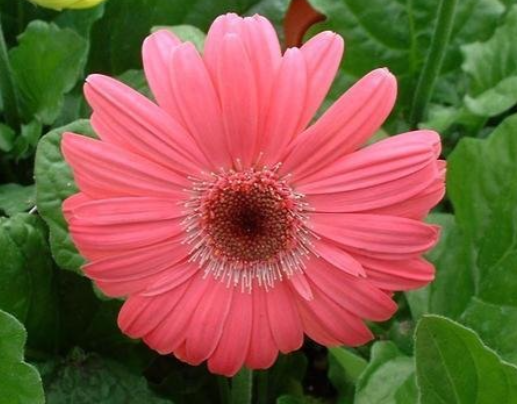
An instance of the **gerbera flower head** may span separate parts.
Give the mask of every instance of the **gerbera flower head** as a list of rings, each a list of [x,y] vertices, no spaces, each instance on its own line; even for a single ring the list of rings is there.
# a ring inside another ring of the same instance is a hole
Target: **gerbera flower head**
[[[62,149],[81,191],[65,201],[64,210],[74,242],[88,262],[82,269],[106,295],[127,298],[119,314],[119,327],[130,337],[141,338],[153,349],[195,365],[207,360],[210,371],[233,376],[243,365],[257,370],[271,366],[279,352],[287,353],[300,348],[305,334],[322,345],[362,345],[373,337],[364,320],[384,321],[397,310],[390,292],[421,287],[433,279],[434,268],[420,256],[436,244],[438,229],[421,221],[444,194],[444,162],[438,160],[441,139],[435,132],[425,130],[406,133],[363,147],[388,116],[396,98],[396,80],[386,68],[372,71],[345,93],[321,117],[311,124],[334,78],[343,53],[343,39],[330,31],[318,34],[300,48],[291,48],[282,53],[272,25],[262,16],[242,18],[230,13],[216,19],[209,31],[203,53],[164,30],[151,34],[143,44],[144,68],[155,102],[119,82],[101,75],[88,76],[85,95],[93,110],[92,124],[100,139],[96,140],[69,133],[63,135]]]

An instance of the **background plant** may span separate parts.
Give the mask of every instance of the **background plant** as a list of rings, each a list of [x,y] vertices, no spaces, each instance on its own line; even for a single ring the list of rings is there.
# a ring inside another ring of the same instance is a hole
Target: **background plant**
[[[331,102],[355,80],[375,67],[387,66],[399,79],[400,95],[395,111],[377,138],[419,126],[441,132],[449,167],[447,180],[448,196],[428,219],[444,227],[441,242],[428,258],[437,266],[437,279],[429,287],[396,296],[400,308],[393,320],[372,326],[378,341],[359,349],[333,348],[328,351],[308,341],[299,353],[282,356],[269,372],[255,372],[253,392],[260,404],[349,403],[361,404],[448,403],[517,403],[517,138],[517,2],[513,0],[370,0],[310,0],[311,5],[327,18],[307,32],[306,38],[328,28],[341,34],[348,44],[345,59],[327,101]],[[217,15],[231,10],[243,14],[261,13],[274,21],[280,33],[289,0],[112,0],[87,10],[51,11],[21,0],[0,0],[0,112],[0,357],[0,404],[25,403],[99,403],[249,403],[249,394],[239,388],[250,374],[242,373],[232,381],[209,374],[205,367],[189,367],[170,357],[162,357],[122,335],[115,324],[121,301],[104,298],[78,270],[83,262],[70,241],[60,207],[63,200],[77,190],[59,149],[61,134],[68,130],[94,137],[87,119],[90,113],[80,90],[86,74],[99,72],[115,76],[148,95],[140,59],[141,40],[156,26],[168,26],[183,38],[201,46],[209,24]]]

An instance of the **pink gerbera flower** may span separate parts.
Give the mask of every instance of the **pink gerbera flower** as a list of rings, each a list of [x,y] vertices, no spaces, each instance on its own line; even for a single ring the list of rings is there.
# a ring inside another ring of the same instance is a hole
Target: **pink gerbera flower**
[[[437,160],[440,150],[440,137],[432,131],[417,131],[398,135],[361,149],[366,140],[377,131],[392,109],[396,95],[396,79],[385,69],[375,70],[359,81],[313,124],[309,124],[325,96],[336,73],[343,51],[343,39],[332,32],[321,33],[299,48],[290,48],[282,54],[274,29],[264,17],[241,18],[232,13],[218,18],[210,28],[202,56],[191,43],[182,43],[169,31],[159,31],[146,39],[143,48],[144,68],[156,103],[110,77],[90,75],[84,92],[93,110],[91,121],[100,141],[66,132],[61,147],[81,192],[66,200],[64,209],[75,244],[88,261],[83,270],[106,295],[127,297],[119,316],[119,327],[130,337],[140,338],[161,354],[171,354],[193,365],[206,361],[214,373],[233,375],[244,365],[255,370],[270,367],[279,352],[288,353],[301,347],[305,334],[322,345],[361,345],[373,337],[363,320],[386,321],[397,309],[390,292],[420,287],[433,279],[434,268],[420,256],[435,245],[439,230],[421,220],[443,196],[445,162]]]

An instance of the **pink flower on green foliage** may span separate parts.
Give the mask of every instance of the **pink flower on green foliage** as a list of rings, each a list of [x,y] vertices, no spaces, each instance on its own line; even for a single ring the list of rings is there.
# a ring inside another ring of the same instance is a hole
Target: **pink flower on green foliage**
[[[338,99],[318,120],[312,122],[335,76],[344,49],[341,36],[324,31],[299,48],[291,48],[282,53],[275,31],[264,17],[241,18],[231,13],[217,18],[210,29],[202,56],[191,43],[183,43],[167,30],[158,31],[146,39],[143,48],[144,69],[156,103],[112,78],[94,74],[87,79],[85,94],[93,110],[91,121],[99,140],[68,133],[63,136],[62,149],[81,191],[65,201],[64,209],[74,243],[88,262],[82,270],[106,295],[127,298],[119,315],[119,327],[129,336],[143,339],[151,348],[195,365],[207,360],[210,371],[233,376],[243,365],[257,370],[272,366],[278,354],[300,349],[305,335],[325,346],[364,344],[373,337],[364,320],[385,321],[397,310],[391,292],[421,287],[433,279],[435,268],[421,257],[436,244],[439,229],[421,221],[443,196],[445,163],[439,159],[440,139],[435,132],[424,130],[405,133],[362,147],[388,117],[396,98],[396,79],[386,68],[372,71]]]

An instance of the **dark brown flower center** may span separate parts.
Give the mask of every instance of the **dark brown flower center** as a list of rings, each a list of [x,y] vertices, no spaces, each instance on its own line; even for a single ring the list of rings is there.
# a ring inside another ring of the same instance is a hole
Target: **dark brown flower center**
[[[203,204],[202,221],[210,240],[208,242],[212,247],[214,254],[231,261],[242,261],[249,262],[263,260],[269,260],[282,251],[289,249],[293,243],[295,219],[292,213],[293,203],[289,194],[279,187],[278,183],[263,173],[239,173],[218,183],[208,192]]]
[[[303,269],[303,259],[311,249],[311,234],[307,227],[307,207],[302,195],[295,193],[285,180],[279,177],[275,169],[264,168],[214,173],[210,180],[199,180],[194,183],[192,198],[185,205],[189,213],[184,223],[187,236],[185,241],[191,246],[190,261],[196,261],[208,273],[212,273],[215,277],[234,285],[241,284],[242,287],[251,288],[255,278],[259,285],[273,286],[274,282]]]

